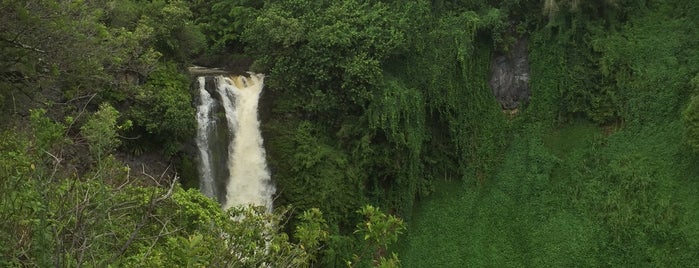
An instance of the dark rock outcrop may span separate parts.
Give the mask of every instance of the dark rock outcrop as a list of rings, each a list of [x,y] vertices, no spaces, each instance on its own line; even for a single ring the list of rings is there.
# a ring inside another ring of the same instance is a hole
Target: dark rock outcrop
[[[491,62],[491,72],[489,82],[494,95],[504,110],[514,110],[527,104],[529,100],[531,93],[529,86],[530,69],[528,60],[527,43],[527,38],[520,38],[515,44],[510,53],[495,55]]]

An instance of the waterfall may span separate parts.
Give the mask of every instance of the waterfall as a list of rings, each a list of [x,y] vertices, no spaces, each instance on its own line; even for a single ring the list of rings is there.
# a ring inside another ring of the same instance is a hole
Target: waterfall
[[[266,165],[265,155],[258,117],[258,103],[264,80],[264,75],[250,73],[250,77],[240,76],[234,76],[228,77],[218,76],[211,80],[215,83],[215,92],[209,92],[205,84],[209,81],[202,77],[198,78],[199,83],[200,103],[197,110],[198,131],[197,142],[200,153],[200,190],[207,195],[218,199],[224,209],[234,206],[248,204],[264,206],[270,211],[272,207],[272,199],[275,189],[271,182],[270,175]],[[225,137],[226,150],[222,150],[210,137],[216,134],[217,129],[224,126],[227,131]],[[221,111],[225,116],[225,121],[216,123],[218,119],[213,116],[217,111]],[[222,160],[226,163],[219,168],[214,168],[218,159]],[[216,181],[225,181],[225,192],[220,188],[221,184]],[[216,157],[212,152],[226,154],[221,157]],[[216,108],[217,102],[220,107]]]
[[[198,126],[196,142],[199,150],[200,162],[199,166],[200,182],[200,189],[203,194],[211,198],[216,198],[216,194],[214,190],[215,186],[209,147],[209,138],[211,130],[215,122],[212,118],[212,110],[214,104],[214,100],[205,88],[205,77],[198,77],[198,85],[200,100],[197,110],[196,117]]]

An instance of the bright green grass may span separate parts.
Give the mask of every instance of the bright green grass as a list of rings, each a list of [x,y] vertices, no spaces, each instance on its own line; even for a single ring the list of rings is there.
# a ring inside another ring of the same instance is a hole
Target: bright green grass
[[[695,156],[683,151],[676,130],[676,124],[650,129],[624,130],[604,138],[600,129],[587,123],[578,122],[562,128],[541,133],[524,130],[517,134],[498,173],[484,186],[467,186],[453,182],[440,183],[435,194],[423,200],[415,210],[413,220],[409,222],[407,235],[400,241],[398,251],[404,267],[518,267],[666,266],[686,267],[699,262],[699,227],[699,194],[699,170]]]

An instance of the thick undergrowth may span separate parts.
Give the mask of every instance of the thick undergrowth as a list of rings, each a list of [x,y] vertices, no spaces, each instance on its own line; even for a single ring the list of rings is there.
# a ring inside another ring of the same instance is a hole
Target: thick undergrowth
[[[697,17],[689,12],[683,1],[670,4],[655,2],[626,7],[624,17],[594,19],[579,13],[559,13],[543,27],[531,33],[530,57],[532,64],[532,103],[523,113],[511,121],[511,141],[493,178],[485,185],[449,181],[437,187],[436,193],[419,204],[408,227],[409,231],[398,249],[406,267],[459,267],[482,266],[511,267],[633,266],[677,267],[690,266],[699,260],[698,196],[699,158],[683,140],[685,125],[681,115],[694,86],[691,82],[699,69],[697,53],[692,49],[697,35],[690,22],[697,22]]]

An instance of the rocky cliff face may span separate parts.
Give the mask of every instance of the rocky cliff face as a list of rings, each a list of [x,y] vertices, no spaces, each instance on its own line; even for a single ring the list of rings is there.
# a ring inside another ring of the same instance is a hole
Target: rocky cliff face
[[[514,110],[527,104],[529,100],[531,93],[529,86],[530,69],[528,59],[527,42],[527,38],[520,38],[515,44],[512,50],[506,54],[496,54],[491,62],[491,72],[489,82],[494,95],[504,110]]]

